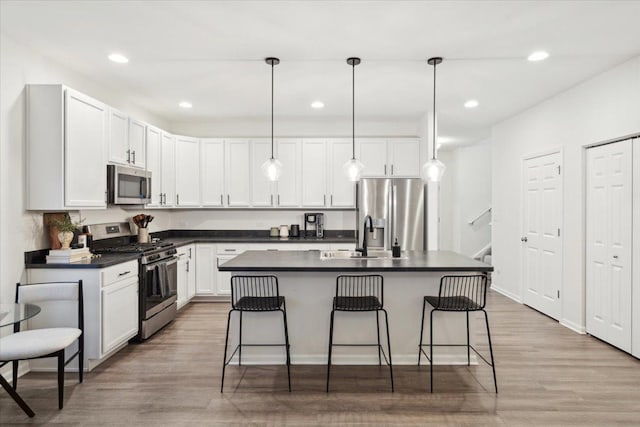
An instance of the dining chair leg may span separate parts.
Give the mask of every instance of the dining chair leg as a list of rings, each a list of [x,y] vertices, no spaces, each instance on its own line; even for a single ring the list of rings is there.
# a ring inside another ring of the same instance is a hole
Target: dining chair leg
[[[470,366],[470,336],[469,317],[469,311],[466,311],[466,320],[467,344],[467,350],[468,366]]]
[[[226,331],[225,342],[225,346],[223,358],[222,374],[221,383],[221,387],[220,392],[223,393],[224,380],[225,374],[225,370],[227,363],[227,357],[226,359],[228,346],[229,331],[230,321],[233,310],[231,310],[228,314],[228,318]]]
[[[19,361],[17,359],[16,361],[12,361],[12,377],[13,385],[12,383],[13,390],[17,390],[18,376]]]
[[[391,349],[389,328],[388,315],[385,309],[380,310],[385,314],[385,319],[387,335],[388,352],[389,366],[390,371],[391,387],[391,391],[394,392],[393,366],[392,361]]]
[[[377,327],[377,332],[378,348],[379,366],[381,366],[381,350],[380,335],[379,316],[379,311],[375,311]]]
[[[487,334],[490,352],[491,360],[491,366],[493,371],[494,383],[496,394],[498,393],[497,379],[496,375],[495,364],[492,347],[488,317],[487,311],[483,310],[482,310],[485,316],[485,321],[487,330]]]
[[[243,312],[241,311],[238,313],[240,314],[239,321],[239,339],[238,358],[238,366],[241,366],[242,345],[242,322]]]
[[[78,356],[79,372],[79,382],[82,383],[83,381],[84,359],[84,337],[82,334],[79,341],[79,352],[77,358]]]
[[[330,323],[330,327],[329,344],[328,353],[327,374],[326,391],[328,394],[329,390],[330,370],[331,366],[332,350],[333,332],[334,320],[334,316],[335,312],[333,309],[331,313]]]
[[[421,357],[423,341],[423,336],[424,322],[426,306],[426,300],[423,300],[423,304],[422,317],[421,324],[420,337],[418,355],[418,366],[420,366]]]
[[[33,411],[23,399],[19,395],[10,384],[6,381],[2,375],[0,375],[0,384],[11,397],[29,417],[33,417],[36,415]]]
[[[57,353],[58,363],[58,391],[59,409],[63,409],[64,387],[64,380],[65,354],[64,349]]]
[[[288,389],[291,393],[291,387],[290,364],[290,354],[289,343],[288,330],[286,312],[286,305],[284,309],[285,310],[281,310],[283,315],[284,331],[285,337],[286,359],[287,370],[288,380]]]

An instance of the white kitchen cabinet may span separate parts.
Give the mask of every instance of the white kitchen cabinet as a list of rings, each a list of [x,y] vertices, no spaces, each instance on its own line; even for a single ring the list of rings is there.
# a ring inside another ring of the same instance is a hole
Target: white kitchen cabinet
[[[187,297],[189,301],[195,296],[196,292],[196,273],[197,269],[196,264],[196,248],[195,243],[191,245],[187,246],[186,250],[187,254],[187,264],[186,266],[188,283],[187,281]]]
[[[301,194],[300,179],[301,174],[300,170],[301,156],[301,141],[296,139],[282,139],[277,141],[277,156],[283,166],[282,174],[276,185],[277,186],[275,206],[279,207],[300,207]]]
[[[420,139],[404,138],[402,139],[392,139],[387,141],[388,151],[388,157],[390,165],[389,172],[390,176],[399,177],[416,177],[420,176]]]
[[[68,210],[106,208],[106,154],[108,130],[107,126],[108,118],[107,106],[87,96],[61,85],[27,85],[27,137],[26,164],[27,210]]]
[[[128,124],[129,118],[127,114],[112,108],[109,111],[109,142],[108,146],[109,156],[109,162],[114,163],[128,165],[130,161],[130,154],[128,138],[129,126]]]
[[[256,139],[250,141],[251,155],[251,205],[254,207],[274,207],[274,191],[275,183],[269,180],[262,172],[261,166],[267,160],[271,158],[271,141],[264,139]]]
[[[310,139],[302,141],[302,171],[301,176],[302,198],[302,207],[325,207],[327,203],[326,198],[326,144],[325,140]]]
[[[216,295],[221,296],[231,296],[231,290],[230,281],[231,279],[231,273],[229,272],[218,271],[217,267],[222,264],[234,258],[250,248],[248,245],[238,244],[217,245],[216,261],[216,269],[217,273],[216,282]]]
[[[196,207],[200,205],[200,178],[199,167],[200,163],[199,148],[199,143],[198,139],[181,136],[176,136],[175,143],[175,176],[176,196],[175,207]]]
[[[224,206],[224,194],[225,190],[224,185],[224,151],[224,140],[220,139],[200,139],[201,161],[200,167],[201,171],[201,201],[203,207],[220,207]]]
[[[162,155],[161,157],[162,150],[161,146],[162,136],[162,131],[159,129],[151,126],[147,126],[146,131],[146,167],[149,172],[151,172],[151,202],[147,204],[147,207],[160,207],[162,198]]]
[[[146,155],[145,151],[146,133],[146,124],[133,118],[129,118],[129,130],[128,132],[129,148],[131,155],[131,160],[129,165],[136,168],[145,169],[145,161]]]
[[[370,139],[368,140],[358,140],[357,142],[359,149],[359,155],[358,159],[363,163],[364,167],[362,173],[362,177],[383,177],[387,176],[387,145],[386,140],[378,139]]]
[[[195,245],[188,245],[177,248],[178,263],[177,264],[177,305],[179,309],[189,302],[192,299],[196,292],[196,283],[195,252]]]
[[[110,353],[109,352],[137,334],[138,330],[138,278],[136,277],[127,280],[123,280],[103,287],[102,291],[102,354]]]
[[[195,292],[196,296],[214,296],[216,293],[216,285],[217,271],[216,260],[217,248],[215,244],[210,244],[202,243],[196,245],[195,257],[197,266],[196,271],[196,283]]]
[[[327,150],[328,154],[328,164],[329,178],[328,182],[329,190],[329,207],[355,207],[355,182],[349,180],[344,173],[343,164],[351,159],[353,154],[352,143],[350,140],[332,140],[328,142]]]
[[[162,196],[161,205],[164,207],[172,207],[175,203],[175,166],[175,140],[174,136],[162,131],[161,154],[161,167],[162,171],[161,176],[161,186]]]
[[[226,204],[230,207],[249,207],[251,203],[251,190],[250,186],[251,182],[252,172],[250,168],[250,150],[249,141],[245,140],[227,140],[225,147],[225,171],[226,193]]]

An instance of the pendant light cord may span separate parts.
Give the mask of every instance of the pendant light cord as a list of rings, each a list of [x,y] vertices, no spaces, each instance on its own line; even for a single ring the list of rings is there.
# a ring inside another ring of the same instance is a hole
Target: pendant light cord
[[[434,63],[433,68],[433,76],[434,74],[433,81],[433,121],[432,125],[433,129],[433,146],[432,159],[436,159],[436,68],[438,64]]]
[[[355,61],[352,64],[352,159],[355,159]]]
[[[273,60],[271,63],[272,72],[271,70],[271,159],[274,160],[274,65],[275,65]]]

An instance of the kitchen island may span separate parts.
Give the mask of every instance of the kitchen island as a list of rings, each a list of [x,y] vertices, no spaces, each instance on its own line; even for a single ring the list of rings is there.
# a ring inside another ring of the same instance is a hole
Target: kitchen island
[[[219,271],[227,271],[235,275],[273,275],[278,276],[280,295],[286,297],[286,303],[292,364],[326,364],[327,358],[330,314],[336,285],[336,277],[341,274],[381,274],[384,278],[384,307],[388,311],[393,364],[417,364],[417,359],[423,296],[438,294],[440,276],[447,274],[485,274],[494,270],[491,266],[451,251],[408,251],[402,253],[402,258],[374,258],[362,259],[336,256],[323,259],[320,251],[248,251],[219,266]],[[356,313],[338,312],[335,319],[334,343],[373,343],[377,341],[375,313]],[[281,313],[244,313],[243,318],[243,343],[284,343]],[[465,315],[461,314],[435,312],[434,343],[466,343]],[[334,347],[333,364],[378,364],[378,356],[376,347]],[[283,347],[244,347],[242,364],[283,364],[285,360]],[[442,347],[434,351],[434,364],[467,364],[466,347]],[[232,316],[230,335],[230,348],[234,348],[238,337],[237,316]],[[425,317],[425,331],[428,331],[428,316]],[[475,316],[471,316],[473,327]]]

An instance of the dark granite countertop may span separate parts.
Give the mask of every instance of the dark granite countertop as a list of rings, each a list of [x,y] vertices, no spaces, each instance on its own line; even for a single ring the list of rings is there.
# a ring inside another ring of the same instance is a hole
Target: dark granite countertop
[[[256,244],[271,244],[273,243],[286,245],[287,244],[311,244],[334,243],[355,243],[355,237],[328,237],[323,239],[313,238],[282,238],[260,237],[212,237],[202,236],[200,237],[172,237],[164,238],[163,241],[171,242],[178,247],[195,243],[233,243]]]
[[[428,271],[471,272],[493,272],[493,267],[460,254],[449,251],[406,251],[407,259],[333,259],[321,260],[319,251],[247,251],[220,265],[218,270],[239,272],[246,271],[263,271],[267,272],[286,271],[346,272],[365,271]]]
[[[25,268],[30,269],[99,269],[108,267],[137,259],[142,255],[135,253],[129,253],[127,254],[103,254],[99,257],[88,261],[65,264],[47,264],[44,257],[40,258],[35,258],[25,264]]]

